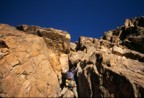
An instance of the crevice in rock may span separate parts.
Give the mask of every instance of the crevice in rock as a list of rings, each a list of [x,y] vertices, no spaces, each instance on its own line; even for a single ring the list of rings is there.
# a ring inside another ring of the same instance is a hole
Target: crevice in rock
[[[123,41],[125,39],[131,34],[136,34],[137,33],[136,28],[137,27],[130,27],[127,29],[122,31],[121,36],[120,34],[120,39]]]
[[[0,40],[0,48],[8,48],[7,44],[2,40]]]
[[[139,52],[144,53],[143,49],[140,45],[130,41],[123,41],[123,44],[121,45],[124,45],[130,49],[133,50],[135,50]]]
[[[140,61],[140,62],[144,62],[144,56],[141,56],[137,54],[131,53],[133,52],[127,52],[129,53],[125,53],[124,56],[127,56],[125,57],[129,58]]]
[[[105,70],[105,71],[103,75],[103,81],[104,79],[103,84],[103,86],[107,89],[109,94],[112,95],[114,95],[114,97],[133,97],[135,96],[134,93],[133,87],[128,79],[124,76],[123,76],[111,71],[112,70],[106,69]]]
[[[101,74],[103,70],[102,63],[103,59],[101,54],[96,54],[96,66],[99,73]]]
[[[136,60],[138,60],[140,62],[144,62],[144,54],[141,53],[133,50],[127,49],[123,49],[118,47],[114,48],[113,46],[113,50],[112,53],[116,55],[121,56],[121,57],[124,56],[131,59]]]
[[[100,91],[99,87],[100,85],[99,77],[98,74],[95,73],[93,69],[91,72],[91,80],[92,84],[91,82],[92,86],[92,97],[101,97],[101,94],[99,93]]]
[[[62,82],[60,85],[61,91],[63,89],[66,83],[65,79],[66,81],[65,75],[66,74],[62,73],[62,78],[61,76]]]
[[[144,89],[141,85],[139,88],[139,93],[140,91],[139,96],[139,97],[143,98],[144,96]]]
[[[79,42],[77,43],[75,44],[77,44],[76,49],[76,51],[83,51],[87,48],[84,46]]]
[[[2,93],[3,93],[3,90],[1,86],[2,86],[2,83],[3,75],[4,74],[0,73],[0,98]]]

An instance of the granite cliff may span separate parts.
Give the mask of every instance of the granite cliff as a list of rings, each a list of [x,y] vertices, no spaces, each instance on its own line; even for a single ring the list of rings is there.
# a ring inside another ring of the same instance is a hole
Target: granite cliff
[[[103,36],[100,39],[81,36],[78,41],[74,42],[75,43],[70,42],[70,35],[68,32],[51,28],[44,28],[37,26],[21,25],[14,27],[4,24],[0,24],[0,96],[3,97],[60,97],[58,96],[64,85],[63,82],[63,74],[62,74],[65,70],[69,70],[75,66],[78,66],[78,70],[75,77],[77,88],[78,96],[81,97],[144,97],[144,38],[144,16],[130,19],[126,19],[124,26],[119,27],[116,29],[105,32]],[[73,91],[67,91],[63,97],[74,97]]]

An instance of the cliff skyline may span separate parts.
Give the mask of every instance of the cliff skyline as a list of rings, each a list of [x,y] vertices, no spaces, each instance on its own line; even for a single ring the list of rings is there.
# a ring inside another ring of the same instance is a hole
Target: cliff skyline
[[[117,0],[119,1],[112,0],[108,1],[102,0],[24,0],[26,1],[14,0],[10,1],[6,0],[2,0],[0,3],[1,14],[0,19],[0,23],[8,24],[14,26],[16,26],[22,24],[33,25],[37,25],[43,27],[50,28],[50,27],[66,31],[70,33],[72,37],[71,41],[73,42],[77,40],[78,40],[79,36],[85,36],[97,38],[100,38],[104,33],[106,31],[117,28],[119,26],[123,25],[124,21],[128,18],[129,19],[135,17],[143,16],[144,14],[144,9],[143,5],[144,1],[142,0]]]

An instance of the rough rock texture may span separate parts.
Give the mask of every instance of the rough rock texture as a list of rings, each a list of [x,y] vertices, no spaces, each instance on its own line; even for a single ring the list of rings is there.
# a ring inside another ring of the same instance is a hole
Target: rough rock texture
[[[111,31],[105,32],[104,36],[101,37],[101,39],[90,38],[86,37],[80,37],[79,42],[73,43],[71,47],[71,51],[69,55],[69,58],[70,66],[75,66],[75,65],[79,66],[79,71],[78,69],[77,77],[78,93],[80,97],[144,97],[144,44],[143,46],[144,40],[144,17],[138,17],[140,18],[136,18],[130,19],[125,21],[125,26],[123,26]]]
[[[70,35],[66,32],[61,30],[57,30],[52,28],[43,28],[36,26],[21,25],[16,27],[16,28],[8,25],[2,24],[0,26],[0,97],[57,97],[64,86],[62,74],[65,70],[69,70],[75,66],[78,66],[78,71],[75,78],[76,78],[77,88],[79,98],[80,97],[144,97],[144,38],[144,17],[137,17],[139,18],[126,19],[124,26],[118,27],[117,29],[106,32],[104,34],[100,39],[92,38],[81,36],[77,42],[73,43],[70,42]],[[64,94],[64,97],[74,97],[73,91],[69,90]]]
[[[47,41],[42,37],[36,36],[38,35],[29,34],[29,32],[24,32],[20,31],[15,28],[8,25],[1,24],[0,27],[0,96],[7,97],[55,97],[59,94],[61,89],[60,86],[62,80],[61,79],[61,71],[63,70],[67,70],[69,69],[68,64],[68,57],[64,52],[60,52],[62,51],[58,49],[56,53],[54,48],[53,50],[51,45],[51,47],[47,47],[46,43]],[[63,32],[65,35],[65,32],[61,31],[62,33],[57,34],[56,36],[62,36]],[[59,38],[60,41],[60,39],[64,40],[68,41],[67,37]],[[53,31],[50,32],[60,32],[54,29],[49,29]],[[51,41],[55,43],[55,40],[51,39]],[[60,46],[64,43],[59,43]],[[68,45],[66,49],[69,49]],[[52,47],[55,48],[57,47]]]
[[[69,53],[70,49],[70,34],[69,34],[65,31],[55,29],[51,28],[43,28],[36,26],[20,25],[16,27],[18,30],[21,30],[27,33],[29,33],[37,35],[44,38],[45,41],[48,47],[50,47],[54,50],[63,52],[68,53]]]

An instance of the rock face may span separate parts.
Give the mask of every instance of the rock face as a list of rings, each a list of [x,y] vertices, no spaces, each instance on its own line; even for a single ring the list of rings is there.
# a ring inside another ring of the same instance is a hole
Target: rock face
[[[68,33],[64,31],[51,28],[43,28],[36,26],[20,25],[16,27],[18,30],[21,30],[27,33],[29,33],[37,35],[44,38],[45,42],[46,43],[48,47],[50,47],[54,50],[63,52],[68,53],[69,53],[70,49],[70,34],[68,34]]]
[[[90,38],[86,37],[80,37],[79,42],[72,44],[76,44],[71,46],[71,51],[69,55],[69,58],[70,66],[74,66],[75,65],[79,66],[79,69],[77,73],[77,79],[76,77],[78,88],[78,93],[80,97],[144,97],[144,44],[143,46],[144,40],[144,17],[138,17],[140,18],[129,19],[131,20],[126,20],[125,25],[114,30],[109,31],[104,34],[101,39]]]
[[[64,70],[68,70],[68,56],[65,54],[65,50],[63,49],[64,51],[58,50],[54,50],[57,48],[53,46],[47,46],[47,39],[36,35],[31,34],[28,32],[24,32],[20,31],[13,27],[7,25],[1,24],[0,27],[0,96],[7,97],[56,97],[60,93],[61,75],[61,71]],[[50,29],[52,34],[52,32],[62,32],[55,35],[58,36],[64,36],[62,37],[58,40],[70,41],[68,40],[67,36],[62,35],[63,33],[66,34],[62,31],[58,31],[54,29]],[[55,40],[51,39],[51,44],[54,40],[54,44],[55,44]],[[58,44],[60,45],[64,44],[59,42]],[[69,46],[68,46],[64,49],[69,49]]]
[[[144,97],[144,38],[144,17],[137,17],[139,18],[126,19],[124,26],[118,28],[104,33],[104,35],[100,39],[92,38],[81,36],[78,42],[72,43],[70,41],[70,35],[66,32],[61,30],[57,30],[52,28],[43,28],[36,26],[21,25],[16,27],[16,28],[8,25],[2,24],[0,26],[0,96],[3,97],[60,97],[58,96],[64,85],[63,83],[62,74],[65,70],[69,70],[75,66],[78,66],[78,70],[75,78],[77,85],[77,91],[79,97]],[[64,97],[74,97],[73,91],[69,90],[64,94]]]

